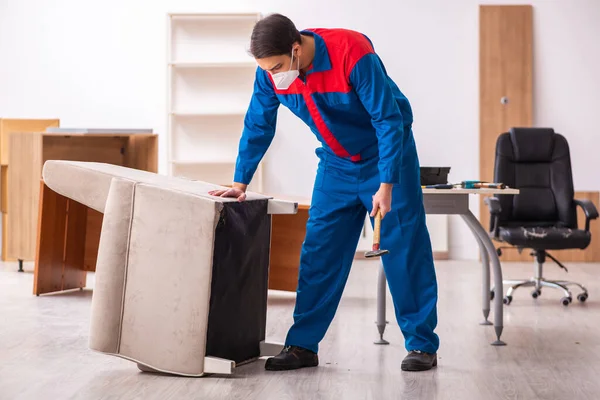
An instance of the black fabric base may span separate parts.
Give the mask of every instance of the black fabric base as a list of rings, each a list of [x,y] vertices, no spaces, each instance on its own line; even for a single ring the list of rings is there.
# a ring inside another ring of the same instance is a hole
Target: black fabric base
[[[268,199],[242,202],[225,202],[216,230],[213,258],[213,266],[206,350],[206,355],[227,359],[240,363],[260,356],[259,343],[265,338],[265,334],[271,225],[271,217],[267,212]]]

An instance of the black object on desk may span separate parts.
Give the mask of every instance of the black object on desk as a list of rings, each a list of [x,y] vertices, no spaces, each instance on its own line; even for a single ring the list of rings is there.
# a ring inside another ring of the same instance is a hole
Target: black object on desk
[[[420,178],[421,186],[433,185],[440,184],[448,184],[448,176],[451,167],[420,167]]]

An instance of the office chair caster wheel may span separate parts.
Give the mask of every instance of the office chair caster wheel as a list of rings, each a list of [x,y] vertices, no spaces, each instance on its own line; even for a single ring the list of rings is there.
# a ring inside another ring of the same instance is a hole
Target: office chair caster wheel
[[[512,301],[512,296],[506,296],[503,298],[503,302],[505,305],[509,305]]]
[[[494,290],[491,290],[490,293],[490,301],[493,301],[495,297],[495,293]]]
[[[588,296],[588,294],[586,293],[582,293],[577,296],[578,301],[583,302],[585,302],[587,300]]]
[[[572,298],[568,297],[564,297],[561,299],[561,303],[565,306],[567,306],[572,302]]]
[[[541,294],[541,290],[534,290],[531,292],[531,296],[535,299],[538,298]]]

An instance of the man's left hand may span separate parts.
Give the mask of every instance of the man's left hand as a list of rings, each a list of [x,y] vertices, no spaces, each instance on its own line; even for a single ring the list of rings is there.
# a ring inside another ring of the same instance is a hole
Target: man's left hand
[[[391,210],[392,190],[393,184],[388,184],[382,183],[378,191],[373,197],[373,208],[370,216],[373,217],[377,214],[378,210],[380,210],[382,219],[384,218],[387,213]]]

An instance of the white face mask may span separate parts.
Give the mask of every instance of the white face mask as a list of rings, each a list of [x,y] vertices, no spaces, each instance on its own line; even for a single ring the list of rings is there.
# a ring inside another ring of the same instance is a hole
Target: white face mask
[[[292,70],[293,59],[294,57],[292,49],[290,68],[288,71],[276,73],[277,74],[272,74],[272,76],[275,86],[278,90],[287,90],[299,75],[299,58],[298,61],[298,70]]]

